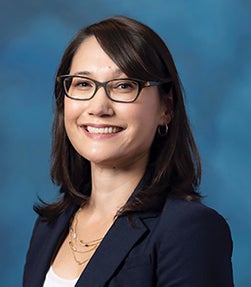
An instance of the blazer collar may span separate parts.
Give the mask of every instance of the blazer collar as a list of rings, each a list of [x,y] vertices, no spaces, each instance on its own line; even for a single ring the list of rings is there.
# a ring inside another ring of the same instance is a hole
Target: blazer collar
[[[131,224],[126,216],[121,216],[117,218],[107,233],[77,282],[76,286],[88,286],[97,287],[104,286],[106,282],[110,279],[120,264],[126,257],[129,252],[137,242],[141,238],[149,231],[143,220],[136,214],[132,214],[132,220],[133,224]],[[59,217],[57,223],[52,227],[48,227],[47,235],[40,247],[39,254],[39,262],[34,262],[32,278],[28,282],[38,286],[42,286],[44,281],[45,276],[50,266],[53,255],[63,241],[68,230],[68,226],[72,216],[77,209],[77,206],[73,206]],[[31,282],[34,278],[35,282]],[[148,214],[148,217],[153,215]]]
[[[89,286],[96,287],[105,286],[105,284],[112,276],[120,264],[122,262],[133,247],[149,230],[143,218],[156,217],[156,212],[148,212],[146,213],[134,213],[131,215],[132,223],[129,221],[127,216],[119,216],[115,221],[89,262],[84,271],[77,282],[76,287],[81,286]],[[141,180],[128,200],[132,200],[139,190],[146,184],[149,179],[149,172],[147,172]]]
[[[32,236],[30,248],[27,254],[26,264],[24,269],[23,286],[43,286],[46,274],[50,266],[52,260],[59,247],[62,243],[69,229],[69,225],[72,216],[78,207],[73,205],[68,208],[58,218],[53,224],[48,224],[38,219],[34,228],[33,236]]]
[[[98,248],[92,257],[78,281],[76,286],[88,286],[97,287],[104,286],[109,279],[132,248],[136,243],[144,234],[148,232],[147,228],[143,223],[138,216],[133,216],[133,227],[129,222],[127,217],[123,216],[117,218],[113,225],[108,232]]]
[[[156,213],[149,212],[140,214],[134,213],[132,215],[133,226],[125,215],[117,218],[94,254],[77,282],[76,286],[86,286],[99,287],[105,284],[116,270],[119,265],[127,255],[131,249],[141,237],[145,235],[148,231],[147,225],[145,225],[144,218],[151,217],[155,217]],[[45,275],[51,263],[53,257],[58,248],[62,243],[67,232],[68,232],[71,219],[73,215],[80,206],[72,205],[65,212],[60,215],[55,224],[46,226],[46,238],[40,246],[39,266],[33,270],[33,276],[37,271],[36,282],[43,282]],[[144,176],[129,199],[130,200],[134,197],[137,192],[145,183],[146,177]]]

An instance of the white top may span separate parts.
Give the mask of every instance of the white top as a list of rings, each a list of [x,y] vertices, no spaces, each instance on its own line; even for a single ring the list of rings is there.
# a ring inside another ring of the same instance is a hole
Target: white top
[[[78,278],[71,280],[62,278],[57,275],[53,270],[52,265],[47,273],[43,287],[74,287],[77,282],[79,278]]]

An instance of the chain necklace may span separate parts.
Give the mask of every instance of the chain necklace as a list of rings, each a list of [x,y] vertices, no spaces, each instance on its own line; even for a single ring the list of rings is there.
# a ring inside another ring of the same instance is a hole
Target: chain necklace
[[[72,252],[74,260],[78,265],[82,265],[89,261],[91,257],[88,253],[95,251],[98,247],[103,238],[104,237],[100,238],[90,241],[87,242],[81,239],[79,239],[77,232],[78,219],[78,215],[81,210],[81,207],[77,212],[74,218],[70,227],[69,234],[70,238],[69,243],[70,248]],[[84,254],[88,255],[88,258],[81,260],[78,259],[78,254]]]

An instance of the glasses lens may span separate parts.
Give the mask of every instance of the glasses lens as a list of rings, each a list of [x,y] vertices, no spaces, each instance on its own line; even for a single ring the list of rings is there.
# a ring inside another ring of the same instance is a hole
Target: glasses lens
[[[87,78],[74,76],[75,77],[69,77],[64,79],[64,85],[66,94],[70,97],[74,99],[84,99],[82,100],[88,99],[92,97],[95,91],[96,87],[94,82]]]
[[[119,80],[114,80],[110,81],[107,85],[107,92],[108,92],[111,99],[116,101],[123,102],[129,102],[134,101],[138,94],[139,88],[139,84],[137,81],[129,79],[117,79]]]

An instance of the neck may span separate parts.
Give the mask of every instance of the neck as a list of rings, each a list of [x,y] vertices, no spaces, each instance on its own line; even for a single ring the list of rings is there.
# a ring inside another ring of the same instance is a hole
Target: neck
[[[137,165],[133,167],[120,169],[114,168],[101,167],[92,163],[91,167],[92,173],[92,190],[90,199],[88,207],[93,210],[98,211],[104,214],[108,214],[109,213],[115,215],[120,208],[125,204],[132,193],[143,176],[145,171],[145,165]]]

